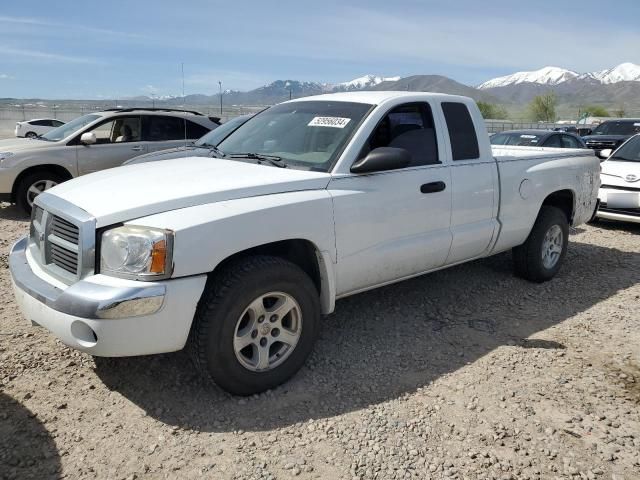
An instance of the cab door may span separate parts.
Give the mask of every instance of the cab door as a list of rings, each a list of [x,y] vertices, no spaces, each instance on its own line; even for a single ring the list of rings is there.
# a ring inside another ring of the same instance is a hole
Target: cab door
[[[476,133],[484,130],[481,118],[473,119],[467,106],[461,102],[442,102],[441,106],[448,137],[448,154],[451,159],[452,206],[451,222],[452,244],[446,263],[452,264],[478,257],[487,252],[494,235],[498,230],[497,216],[499,197],[498,171],[496,162],[491,153],[488,137],[479,139]]]
[[[334,177],[327,188],[333,197],[337,256],[337,295],[341,296],[414,275],[443,266],[451,244],[449,225],[451,212],[451,182],[449,166],[441,161],[440,148],[443,139],[436,132],[430,105],[426,101],[395,106],[377,125],[358,158],[363,158],[369,151],[379,147],[405,148],[411,155],[412,161],[408,167],[394,170]]]
[[[146,152],[146,145],[141,140],[141,121],[140,116],[124,116],[109,119],[82,133],[92,132],[96,137],[96,144],[85,145],[76,140],[76,149],[78,169],[79,174],[82,175],[122,165],[127,160]]]

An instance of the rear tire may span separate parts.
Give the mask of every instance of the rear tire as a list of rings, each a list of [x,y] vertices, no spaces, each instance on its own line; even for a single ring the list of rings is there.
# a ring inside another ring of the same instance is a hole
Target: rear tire
[[[56,173],[45,171],[37,171],[26,175],[21,179],[16,189],[16,203],[25,213],[30,214],[32,209],[33,202],[38,194],[66,180]]]
[[[543,206],[525,243],[513,249],[513,262],[516,275],[534,282],[541,282],[548,281],[556,275],[560,268],[567,251],[569,227],[567,218],[564,212],[556,207],[548,206]]]
[[[30,138],[32,139],[37,137],[38,135],[36,133],[32,132],[29,132],[25,134],[25,138]]]
[[[190,355],[198,370],[228,392],[239,395],[250,395],[273,388],[289,379],[300,369],[311,352],[319,332],[320,322],[320,308],[318,291],[308,275],[296,265],[281,258],[268,256],[256,256],[240,259],[210,277],[196,311],[187,346]]]

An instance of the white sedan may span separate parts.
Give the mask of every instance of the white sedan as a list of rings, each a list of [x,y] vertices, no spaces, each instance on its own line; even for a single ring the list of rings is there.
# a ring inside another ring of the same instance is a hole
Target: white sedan
[[[17,122],[15,129],[15,136],[18,137],[35,138],[66,123],[56,119],[32,119],[32,120]]]
[[[606,219],[640,223],[640,134],[631,138],[612,153],[610,150],[603,150],[600,155],[607,159],[602,163],[601,180],[601,186],[598,195],[600,202],[596,217]]]

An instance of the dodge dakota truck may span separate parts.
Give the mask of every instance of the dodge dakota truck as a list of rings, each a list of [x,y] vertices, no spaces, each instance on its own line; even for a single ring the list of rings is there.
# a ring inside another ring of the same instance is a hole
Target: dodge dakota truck
[[[29,235],[14,244],[9,260],[16,299],[26,319],[49,330],[67,345],[96,356],[134,356],[188,349],[197,369],[231,393],[247,395],[273,388],[295,374],[311,352],[324,316],[333,312],[339,298],[512,249],[515,274],[535,282],[549,281],[559,270],[567,251],[569,227],[588,221],[594,212],[599,184],[599,160],[591,150],[530,147],[496,147],[492,151],[481,114],[471,98],[439,94],[379,91],[329,94],[293,100],[271,107],[246,122],[216,147],[217,158],[185,158],[132,165],[94,173],[54,187],[35,197]]]

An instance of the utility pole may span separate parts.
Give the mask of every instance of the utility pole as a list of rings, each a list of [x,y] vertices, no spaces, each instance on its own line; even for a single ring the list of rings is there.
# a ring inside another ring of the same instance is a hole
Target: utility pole
[[[290,87],[289,89],[289,100],[293,99],[292,98],[292,91]]]
[[[181,63],[182,84],[182,92],[183,102],[184,104],[185,91],[184,72],[184,63]]]
[[[223,94],[222,89],[222,81],[218,81],[219,85],[220,106],[220,115],[222,118],[223,111],[222,94]]]

